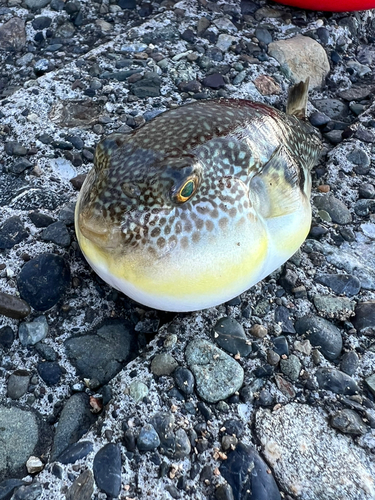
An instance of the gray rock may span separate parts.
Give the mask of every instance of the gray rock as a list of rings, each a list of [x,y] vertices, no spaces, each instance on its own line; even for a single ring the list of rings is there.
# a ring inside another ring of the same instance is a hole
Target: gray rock
[[[340,367],[343,372],[349,375],[354,375],[358,367],[359,363],[359,358],[356,352],[354,351],[350,351],[343,354],[340,365]]]
[[[43,491],[42,485],[41,484],[37,482],[33,482],[33,483],[28,485],[24,485],[17,489],[12,497],[12,500],[37,500],[41,495]]]
[[[308,339],[313,346],[318,347],[322,354],[329,360],[335,360],[340,355],[342,348],[342,338],[340,330],[334,325],[328,321],[317,316],[304,316],[296,321],[295,325],[297,332],[301,335],[308,334]]]
[[[17,17],[12,17],[11,19],[0,26],[0,49],[7,50],[11,49],[12,50],[19,51],[25,46],[26,42],[25,21]]]
[[[327,318],[337,319],[343,321],[354,315],[355,302],[346,297],[335,297],[327,295],[322,295],[318,294],[313,297],[314,304],[317,309],[321,314],[323,316]]]
[[[51,457],[52,461],[57,460],[59,456],[67,449],[69,445],[75,443],[85,434],[96,419],[94,415],[90,410],[89,397],[86,393],[78,393],[72,395],[65,404],[60,416],[56,429],[52,448]]]
[[[238,39],[238,38],[231,35],[224,34],[220,34],[217,41],[216,45],[221,51],[226,52]]]
[[[176,430],[175,435],[175,450],[173,454],[173,458],[178,459],[182,459],[186,457],[190,454],[191,448],[190,440],[189,439],[187,434],[185,430],[181,428],[180,428]]]
[[[320,389],[328,390],[338,394],[349,395],[359,394],[359,388],[356,382],[348,375],[336,369],[332,368],[327,368],[323,367],[317,369],[316,376]]]
[[[33,453],[38,443],[39,437],[39,426],[36,416],[33,412],[16,407],[8,407],[0,406],[0,423],[2,443],[0,451],[0,479],[7,478],[26,472],[25,465],[27,460]]]
[[[129,388],[129,395],[133,398],[136,403],[140,401],[149,394],[149,390],[147,386],[147,385],[140,381],[136,380],[135,380],[130,383]]]
[[[326,77],[330,70],[329,62],[325,51],[321,45],[311,38],[297,34],[295,37],[285,40],[279,40],[268,45],[268,54],[279,62],[284,72],[296,83],[300,82],[301,80],[305,81],[307,77],[310,77],[310,86],[313,88],[320,88],[324,83]]]
[[[355,147],[351,152],[347,154],[347,159],[354,164],[358,166],[367,167],[370,165],[370,159],[366,152],[362,149]]]
[[[228,454],[227,460],[223,461],[220,467],[220,473],[232,488],[233,496],[235,500],[249,499],[258,500],[281,500],[280,494],[273,476],[270,472],[267,465],[254,448],[241,443],[239,443],[234,451]]]
[[[80,441],[73,444],[66,448],[64,452],[59,455],[58,460],[60,463],[65,464],[74,463],[78,460],[87,456],[93,449],[93,443],[89,441]]]
[[[34,345],[47,337],[49,328],[46,317],[42,315],[38,317],[32,322],[25,322],[20,324],[18,332],[19,337],[21,344],[25,347],[29,346]]]
[[[343,102],[338,99],[325,98],[323,99],[318,99],[313,101],[314,106],[322,113],[323,113],[327,116],[332,120],[340,120],[346,118],[349,112],[349,108],[348,104]]]
[[[283,374],[287,376],[292,380],[294,381],[298,380],[301,369],[302,366],[300,361],[297,356],[296,356],[292,354],[286,359],[281,359],[280,362],[280,368]]]
[[[251,343],[247,338],[244,330],[241,324],[233,318],[227,317],[223,317],[218,320],[213,328],[213,338],[217,344],[228,352],[234,354],[239,354],[242,356],[247,356],[251,351]]]
[[[359,415],[354,410],[348,409],[344,409],[336,412],[331,418],[330,422],[332,427],[337,429],[346,434],[360,435],[366,433],[366,427],[363,421]]]
[[[30,306],[26,302],[21,299],[17,297],[4,292],[0,292],[0,314],[14,319],[22,319],[29,315],[31,311]]]
[[[58,221],[51,224],[46,228],[42,232],[40,236],[41,240],[54,243],[62,247],[67,247],[70,245],[71,241],[70,235],[65,224],[60,221]]]
[[[0,499],[3,500],[8,500],[12,495],[15,489],[25,484],[23,481],[16,479],[6,479],[0,483]]]
[[[178,363],[174,357],[168,353],[162,353],[155,355],[151,363],[151,368],[150,366],[151,371],[154,375],[161,376],[165,375],[166,376],[170,375],[177,367]]]
[[[361,302],[356,305],[355,312],[355,316],[352,321],[355,327],[360,333],[365,334],[371,334],[375,329],[375,301],[368,301],[364,302]]]
[[[195,384],[194,377],[191,371],[184,367],[179,367],[174,371],[173,375],[176,385],[180,391],[187,395],[193,394]]]
[[[66,496],[66,500],[91,500],[94,488],[94,480],[93,475],[90,469],[87,469],[79,475],[70,487],[68,491]]]
[[[343,294],[352,297],[359,293],[361,288],[361,284],[358,278],[352,275],[340,274],[326,274],[315,277],[315,281],[326,286],[330,288],[337,294],[341,295]]]
[[[99,489],[103,491],[110,497],[118,497],[121,490],[121,453],[119,445],[112,443],[108,443],[99,450],[95,456],[93,464],[93,471],[96,483]]]
[[[272,469],[278,482],[285,492],[293,496],[297,495],[304,500],[335,500],[339,499],[372,500],[375,494],[373,479],[375,470],[374,466],[364,450],[353,442],[350,437],[339,434],[328,425],[326,417],[320,408],[314,408],[308,405],[290,403],[275,411],[260,409],[256,413],[255,431],[265,457]]]
[[[160,440],[158,435],[154,427],[150,424],[145,424],[141,429],[137,439],[137,446],[140,451],[150,451],[156,449],[160,444]]]
[[[319,195],[314,198],[313,202],[316,207],[321,210],[325,210],[330,216],[333,222],[340,224],[349,224],[352,220],[352,216],[349,210],[342,201],[336,198],[332,195]]]
[[[5,220],[3,224],[0,229],[0,250],[10,249],[27,238],[28,238],[29,234],[21,220],[18,216],[13,216]]]
[[[25,370],[20,369],[13,372],[10,376],[7,383],[7,396],[12,399],[18,399],[22,397],[27,391],[30,379],[30,373]]]
[[[136,342],[133,327],[128,321],[106,320],[104,324],[97,330],[96,334],[85,335],[68,339],[65,343],[66,352],[68,357],[77,370],[78,375],[85,378],[96,378],[101,385],[105,384],[119,372],[126,362],[130,360],[133,354],[132,350]]]
[[[32,10],[35,10],[40,9],[46,6],[50,3],[50,0],[25,0],[25,2],[26,6]]]
[[[185,354],[187,362],[195,377],[197,392],[204,400],[210,403],[215,403],[232,395],[241,388],[243,382],[244,374],[243,368],[232,358],[221,350],[209,342],[202,339],[197,339],[190,342],[187,346]]]
[[[369,388],[373,395],[375,395],[375,373],[365,379],[365,381],[368,387]]]

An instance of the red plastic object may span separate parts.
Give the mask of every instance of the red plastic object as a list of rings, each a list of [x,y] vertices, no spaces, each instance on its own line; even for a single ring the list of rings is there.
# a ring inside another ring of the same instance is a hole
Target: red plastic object
[[[301,8],[310,10],[321,11],[341,12],[342,11],[352,11],[367,10],[375,8],[375,0],[274,0],[277,2],[283,4]]]

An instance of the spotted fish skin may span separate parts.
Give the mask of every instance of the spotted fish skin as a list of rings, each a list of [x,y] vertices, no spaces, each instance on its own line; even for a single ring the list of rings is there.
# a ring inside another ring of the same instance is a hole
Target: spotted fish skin
[[[189,311],[210,307],[230,299],[246,290],[284,263],[302,244],[310,228],[311,210],[309,201],[311,186],[310,170],[317,160],[320,150],[320,138],[309,124],[266,105],[246,100],[222,99],[194,103],[165,112],[130,134],[112,134],[97,145],[94,165],[83,186],[76,206],[76,232],[83,253],[96,272],[107,282],[137,301],[154,308],[173,311]]]

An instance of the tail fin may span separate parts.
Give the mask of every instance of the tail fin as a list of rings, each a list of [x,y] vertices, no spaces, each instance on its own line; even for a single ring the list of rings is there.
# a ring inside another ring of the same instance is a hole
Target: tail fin
[[[307,102],[308,96],[308,91],[310,78],[308,77],[305,82],[301,82],[293,86],[289,89],[287,105],[286,106],[286,113],[297,117],[303,121],[306,117]]]

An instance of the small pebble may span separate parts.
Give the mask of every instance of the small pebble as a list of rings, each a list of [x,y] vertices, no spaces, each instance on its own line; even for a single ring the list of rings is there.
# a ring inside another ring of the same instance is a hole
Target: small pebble
[[[140,451],[150,451],[156,449],[160,444],[160,440],[158,435],[154,427],[150,424],[145,424],[141,429],[139,435],[137,439],[137,446]]]

